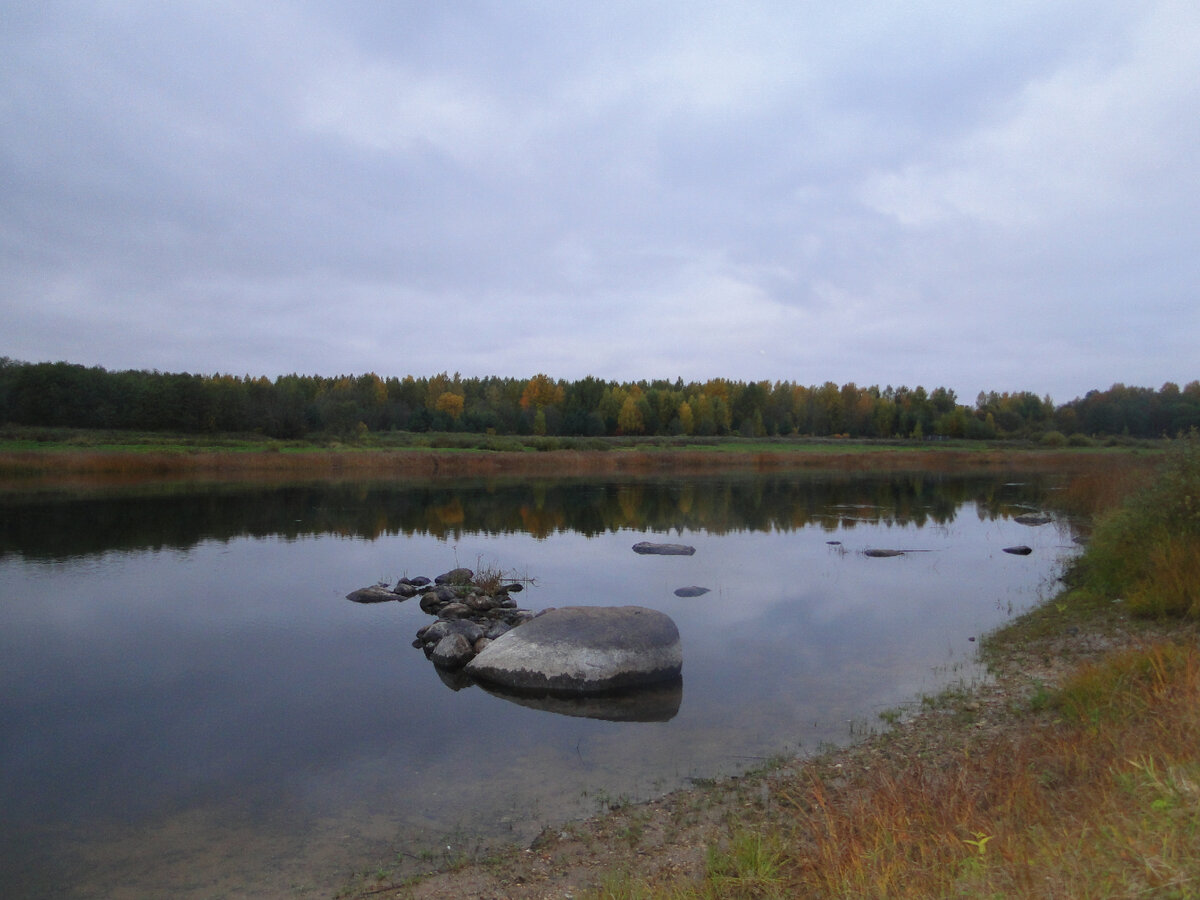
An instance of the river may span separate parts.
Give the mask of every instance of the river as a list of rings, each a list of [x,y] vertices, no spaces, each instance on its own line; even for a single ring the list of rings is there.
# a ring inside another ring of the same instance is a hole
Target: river
[[[0,504],[0,895],[7,897],[119,898],[322,897],[370,867],[472,854],[497,841],[529,842],[543,826],[758,765],[776,755],[809,752],[883,726],[880,714],[956,681],[978,679],[977,637],[1048,595],[1073,545],[1068,524],[1019,525],[1016,515],[1048,506],[1056,481],[1027,474],[1010,477],[777,475],[620,481],[538,480],[416,484],[332,482],[263,487],[244,484],[4,495]],[[615,721],[521,705],[439,673],[410,642],[428,618],[414,602],[359,605],[344,599],[353,589],[403,576],[434,575],[458,566],[501,569],[529,583],[517,597],[525,608],[638,604],[670,614],[680,629],[684,657],[682,690],[647,721]],[[638,556],[630,548],[641,539],[691,544],[694,556]],[[675,590],[693,584],[710,589],[701,597],[676,597]],[[887,559],[864,555],[868,548],[912,551]],[[1022,557],[1003,550],[1021,543],[1033,551]]]

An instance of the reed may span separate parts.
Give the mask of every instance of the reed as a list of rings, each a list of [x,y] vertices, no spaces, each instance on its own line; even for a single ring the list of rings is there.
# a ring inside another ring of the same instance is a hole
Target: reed
[[[705,876],[689,883],[608,885],[594,897],[697,898],[789,897],[848,898],[1006,897],[1099,898],[1138,896],[1195,897],[1200,891],[1200,655],[1195,646],[1168,642],[1148,645],[1086,668],[1062,685],[1044,714],[1028,713],[1025,727],[972,740],[952,754],[918,755],[896,765],[829,777],[812,765],[771,785],[778,810],[771,820],[740,819],[720,847],[711,851]]]
[[[1094,472],[1094,484],[1112,484],[1112,472],[1136,469],[1140,461],[1127,453],[1109,454],[1001,449],[880,448],[861,446],[839,448],[828,444],[784,449],[715,449],[709,446],[687,449],[644,447],[614,450],[491,451],[440,449],[276,449],[234,450],[189,448],[179,449],[97,450],[91,449],[14,450],[0,453],[0,485],[30,486],[87,481],[125,483],[174,479],[265,479],[351,477],[459,478],[501,476],[606,476],[800,470],[855,473],[917,471],[940,473],[1063,471]]]
[[[1083,588],[1112,601],[1127,602],[1130,610],[1144,616],[1181,616],[1200,617],[1200,435],[1194,432],[1174,442],[1154,480],[1103,515],[1095,528],[1087,554],[1079,561],[1073,580]]]

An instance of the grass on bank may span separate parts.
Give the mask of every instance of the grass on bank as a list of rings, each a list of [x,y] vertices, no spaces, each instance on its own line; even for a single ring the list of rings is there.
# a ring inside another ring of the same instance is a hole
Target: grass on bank
[[[707,898],[1149,897],[1200,898],[1200,608],[1196,600],[1200,559],[1200,442],[1194,434],[1175,443],[1158,476],[1118,501],[1110,483],[1096,482],[1092,498],[1077,485],[1071,502],[1102,507],[1091,544],[1069,572],[1067,592],[991,638],[988,650],[994,663],[1007,655],[1054,664],[1060,649],[1087,639],[1101,641],[1117,627],[1145,634],[1131,646],[1075,667],[1054,687],[1038,686],[994,729],[969,727],[950,753],[910,751],[895,764],[844,775],[809,766],[771,784],[772,807],[732,816],[723,838],[709,848],[705,873],[701,879],[648,881],[612,876],[588,896],[596,900],[677,900]]]
[[[1097,471],[1110,467],[1113,460],[1143,462],[1158,456],[1162,441],[1100,449],[1050,448],[1030,442],[878,441],[799,437],[750,439],[735,437],[586,438],[395,432],[365,435],[356,440],[314,438],[302,441],[276,441],[256,435],[197,435],[9,427],[0,428],[0,482],[10,485],[67,484],[92,478],[130,482],[161,479],[380,477],[438,478],[506,475],[597,476],[668,473],[697,475],[729,471],[807,469],[853,472],[913,470],[955,472],[1009,468],[1036,469],[1083,461]]]

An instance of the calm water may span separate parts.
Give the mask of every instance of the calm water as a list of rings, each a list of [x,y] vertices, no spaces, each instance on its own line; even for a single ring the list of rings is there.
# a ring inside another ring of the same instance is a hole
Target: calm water
[[[1012,517],[1047,504],[1052,481],[915,477],[855,480],[778,476],[682,482],[474,484],[455,487],[338,484],[7,498],[0,511],[0,897],[326,897],[356,870],[434,852],[466,852],[497,838],[528,841],[543,825],[594,812],[607,798],[647,798],[704,777],[736,772],[781,752],[805,752],[879,724],[878,713],[953,680],[976,677],[973,638],[1045,596],[1072,545],[1065,525],[1022,526]],[[536,580],[519,598],[524,607],[639,604],[661,610],[677,621],[684,649],[682,694],[657,699],[660,722],[612,721],[522,705],[440,675],[410,643],[427,617],[414,601],[361,606],[343,599],[352,589],[406,575],[435,575],[457,565],[498,567]],[[630,546],[644,539],[692,543],[692,557],[638,557]],[[863,556],[868,547],[929,551],[882,559]],[[712,589],[700,598],[680,599],[672,592],[690,584]],[[1024,558],[1001,552],[1014,543],[1034,548]]]

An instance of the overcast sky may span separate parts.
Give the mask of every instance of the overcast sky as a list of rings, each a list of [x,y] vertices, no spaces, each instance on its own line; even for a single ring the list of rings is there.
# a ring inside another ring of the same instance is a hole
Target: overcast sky
[[[0,0],[0,357],[140,369],[241,374],[473,375],[768,380],[949,387],[970,404],[979,390],[1031,390],[1062,402],[1117,382],[1152,387],[1200,378],[1200,3],[1184,2],[777,2],[497,2]]]

